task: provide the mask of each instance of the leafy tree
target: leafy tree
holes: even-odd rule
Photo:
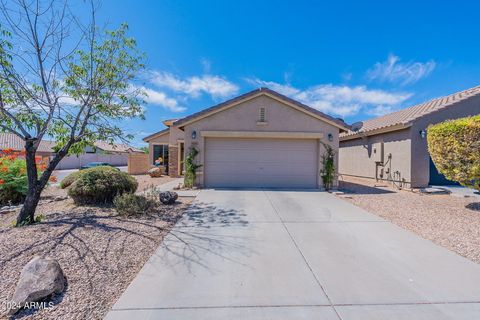
[[[82,152],[87,145],[92,145],[97,139],[112,142],[116,140],[128,141],[131,137],[124,132],[119,123],[121,119],[143,117],[142,101],[143,91],[132,84],[143,67],[143,55],[137,50],[135,40],[127,36],[127,25],[123,24],[115,31],[100,30],[95,21],[96,6],[93,1],[47,0],[0,0],[0,105],[0,131],[14,133],[25,142],[25,155],[28,180],[28,190],[23,207],[16,221],[17,225],[34,221],[34,215],[41,193],[58,163],[68,154]],[[35,163],[35,156],[40,142],[46,135],[56,140],[55,154],[43,172],[39,175]],[[74,13],[84,9],[89,12],[87,21]]]
[[[434,125],[428,127],[427,133],[428,149],[434,163],[438,170],[450,180],[456,181],[465,186],[472,187],[480,191],[480,115],[476,116],[447,121]]]
[[[149,147],[148,146],[147,146],[140,147],[140,151],[141,149],[145,154],[149,154]]]

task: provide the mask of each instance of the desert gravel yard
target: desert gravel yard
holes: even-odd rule
[[[463,198],[450,195],[431,195],[408,191],[398,191],[379,183],[380,187],[375,187],[375,183],[367,180],[351,178],[345,178],[340,183],[340,189],[346,193],[338,196],[368,211],[388,220],[429,240],[439,245],[449,249],[475,262],[480,263],[480,202],[478,197]]]
[[[58,260],[66,276],[68,284],[65,292],[53,298],[55,305],[52,309],[36,311],[34,314],[21,311],[14,317],[25,319],[102,319],[113,304],[118,298],[161,242],[164,236],[183,213],[187,205],[191,200],[187,198],[179,198],[179,202],[173,206],[159,205],[155,213],[138,217],[120,217],[112,207],[98,207],[76,206],[71,199],[40,204],[37,213],[45,216],[43,222],[20,228],[12,228],[11,224],[17,213],[12,213],[0,215],[0,272],[1,276],[0,287],[0,318],[5,317],[5,306],[13,294],[21,270],[25,264],[37,254],[45,255]],[[59,196],[65,191],[50,187],[43,196]]]

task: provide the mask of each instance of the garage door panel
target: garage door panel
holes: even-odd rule
[[[316,140],[260,139],[207,138],[205,148],[205,186],[210,187],[247,187],[316,188],[317,162],[317,144]]]

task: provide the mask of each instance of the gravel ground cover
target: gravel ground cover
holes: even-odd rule
[[[50,309],[30,311],[22,311],[16,315],[14,319],[102,319],[158,246],[168,232],[185,210],[192,198],[179,198],[178,203],[172,206],[159,205],[156,211],[148,215],[129,217],[118,216],[112,207],[98,207],[76,206],[71,199],[41,203],[36,212],[45,216],[41,223],[19,228],[12,228],[11,224],[16,216],[16,212],[0,215],[0,318],[5,317],[5,305],[13,293],[21,271],[24,265],[37,254],[48,256],[58,260],[67,278],[68,286],[63,294],[53,297],[54,306]],[[65,194],[65,190],[49,187],[42,196],[47,198]]]
[[[156,177],[158,178],[153,178],[148,175],[134,175],[135,178],[139,184],[137,191],[138,192],[142,192],[152,187],[153,186],[157,186],[171,181],[176,179],[168,176]]]
[[[398,191],[384,185],[379,187],[373,182],[368,180],[352,178],[348,178],[340,182],[340,189],[346,193],[338,196],[370,212],[388,220],[433,242],[457,253],[475,262],[480,264],[480,203],[477,197],[462,198],[449,195],[430,195],[404,190]]]

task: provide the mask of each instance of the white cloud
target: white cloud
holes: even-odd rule
[[[406,100],[411,97],[411,93],[394,93],[381,90],[373,90],[363,86],[357,86],[351,87],[343,85],[336,85],[328,84],[313,86],[303,90],[294,87],[288,84],[281,84],[274,82],[257,79],[246,79],[250,83],[256,85],[268,87],[323,112],[330,114],[338,115],[343,117],[355,115],[362,111],[369,113],[379,113],[383,110],[392,110]]]
[[[200,76],[194,76],[182,79],[170,73],[164,72],[155,72],[152,73],[152,83],[160,87],[164,87],[176,92],[179,93],[185,94],[191,97],[197,97],[203,93],[207,94],[214,98],[222,98],[230,96],[238,92],[238,86],[222,77],[221,76],[205,74]]]
[[[202,65],[203,69],[203,71],[205,74],[209,74],[211,70],[211,65],[212,65],[211,61],[205,58],[201,58],[200,61]]]
[[[378,62],[370,69],[366,73],[368,79],[400,83],[404,85],[416,82],[423,78],[428,76],[432,72],[436,66],[436,63],[432,60],[423,63],[421,62],[413,62],[401,63],[399,57],[391,54],[385,62]]]
[[[145,97],[145,101],[150,104],[159,105],[165,108],[170,111],[175,112],[183,112],[187,109],[184,107],[179,105],[178,101],[175,99],[167,96],[165,93],[154,90],[149,88],[143,87],[142,86],[143,91],[148,95]]]
[[[393,106],[378,105],[368,109],[366,113],[370,115],[377,116],[382,116],[389,113],[396,111],[396,108],[397,107]]]

